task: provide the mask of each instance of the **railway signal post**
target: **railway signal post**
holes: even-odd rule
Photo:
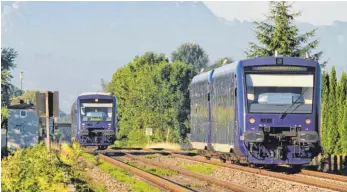
[[[45,119],[46,133],[46,145],[48,150],[50,151],[51,145],[51,131],[50,126],[51,128],[50,118],[53,117],[59,117],[59,92],[57,91],[53,92],[49,91],[43,91],[45,92],[40,92],[36,94],[36,106],[37,114],[39,118],[43,118]],[[52,121],[52,129],[54,125]]]

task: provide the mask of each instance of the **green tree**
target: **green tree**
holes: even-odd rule
[[[281,55],[295,57],[305,57],[306,52],[310,52],[316,48],[317,48],[319,42],[317,40],[307,43],[310,37],[313,37],[316,31],[316,29],[306,33],[299,35],[298,27],[294,23],[294,18],[300,16],[301,12],[292,11],[292,5],[287,2],[281,1],[274,2],[270,2],[269,5],[270,9],[269,14],[267,17],[268,20],[273,21],[274,24],[270,24],[263,22],[253,22],[256,26],[255,34],[257,39],[261,45],[257,45],[256,43],[252,42],[249,43],[250,49],[245,52],[248,58],[260,57],[269,56],[273,56],[276,50],[280,56]],[[322,54],[321,51],[312,55],[312,59],[318,61]],[[321,65],[326,66],[326,62]]]
[[[329,75],[328,73],[324,71],[322,77],[323,80],[322,85],[322,102],[321,109],[322,107],[321,114],[322,119],[321,134],[321,143],[323,147],[324,151],[327,151],[328,141],[328,128],[329,110]]]
[[[338,115],[336,120],[337,120],[338,131],[339,135],[337,144],[335,150],[335,154],[341,154],[342,152],[342,135],[347,134],[347,132],[344,132],[344,104],[346,99],[347,101],[347,77],[345,72],[343,72],[339,82],[338,83],[336,90],[336,94],[337,114]]]
[[[147,53],[140,57],[138,56],[131,62],[123,68],[119,68],[113,76],[112,80],[108,86],[118,100],[118,110],[119,138],[124,140],[126,145],[141,145],[146,144],[147,140],[145,133],[145,128],[153,128],[154,135],[151,140],[157,142],[167,141],[178,142],[182,140],[186,134],[187,127],[189,126],[188,122],[190,107],[188,90],[191,78],[194,74],[192,70],[192,66],[179,62],[169,63],[163,54],[159,54]]]
[[[14,87],[10,82],[12,78],[10,71],[16,67],[15,60],[16,59],[18,54],[17,53],[13,48],[1,48],[1,91],[2,103],[1,101],[2,106],[8,106],[10,102],[10,98]]]
[[[5,107],[1,107],[1,128],[3,128],[7,129],[7,123],[8,115],[8,111],[7,107],[3,106]]]
[[[329,87],[328,116],[329,114],[328,123],[327,141],[326,152],[330,154],[334,152],[336,144],[338,140],[339,132],[338,133],[337,116],[336,94],[336,86],[337,82],[336,77],[336,73],[335,66],[333,66],[330,74]]]
[[[10,70],[15,68],[16,67],[15,60],[17,58],[18,54],[13,48],[1,48],[1,70]]]
[[[169,59],[164,55],[166,54],[160,53],[158,54],[154,52],[146,52],[142,57],[141,55],[140,64],[146,64],[144,63],[151,64],[157,64],[163,62],[169,62]],[[140,58],[138,55],[137,58]]]
[[[200,45],[195,43],[185,43],[181,45],[180,46],[180,47],[171,54],[171,59],[174,63],[176,61],[180,61],[182,62],[193,66],[193,70],[197,72],[199,72],[201,69],[206,67],[209,61],[208,55]]]
[[[347,100],[345,100],[344,109],[344,114],[343,119],[342,128],[341,132],[344,134],[342,134],[340,139],[341,143],[342,154],[347,155]]]
[[[11,104],[15,104],[19,102],[19,100],[23,100],[25,103],[28,99],[32,104],[36,105],[36,93],[40,91],[38,90],[25,90],[23,94],[19,96],[13,96],[11,99]]]

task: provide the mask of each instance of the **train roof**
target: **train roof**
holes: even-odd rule
[[[236,66],[238,62],[235,62],[230,64],[224,65],[215,69],[213,73],[213,77],[215,77],[222,76],[222,75],[234,72],[236,68]]]
[[[204,72],[197,75],[193,77],[192,82],[193,83],[204,81],[208,81],[209,77],[209,74],[212,72],[210,71],[206,71],[208,72]]]
[[[267,57],[259,57],[241,60],[236,61],[230,64],[224,65],[213,70],[201,73],[193,77],[192,82],[193,83],[208,81],[212,78],[225,75],[226,74],[231,73],[236,70],[237,67],[255,66],[258,65],[276,65],[276,59],[278,58],[282,58],[284,63],[286,63],[282,66],[288,65],[307,66],[320,68],[319,62],[311,59],[305,58],[296,57],[278,56],[269,56]],[[213,75],[210,74],[213,72]]]
[[[276,63],[276,59],[281,58],[283,59],[283,65],[293,65],[302,66],[319,67],[319,62],[311,59],[298,57],[278,56],[277,57],[273,56],[268,56],[270,57],[259,57],[241,60],[240,61],[242,64],[242,66],[257,65],[275,65]]]
[[[79,95],[79,96],[94,95],[102,95],[111,96],[111,93],[101,92],[84,92]]]

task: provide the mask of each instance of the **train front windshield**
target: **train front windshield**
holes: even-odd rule
[[[246,77],[247,107],[249,113],[285,113],[307,114],[312,113],[313,107],[314,79],[314,74],[295,74],[293,73],[289,74],[268,72],[270,73],[246,73]]]
[[[112,115],[113,101],[109,99],[82,99],[84,100],[80,100],[80,112],[82,121],[111,121],[112,119]]]

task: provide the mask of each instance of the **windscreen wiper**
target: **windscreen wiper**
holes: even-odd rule
[[[302,96],[306,91],[308,88],[308,86],[300,95],[291,106],[287,108],[287,110],[284,110],[286,111],[282,113],[280,118],[283,119],[286,115],[288,110],[293,106],[297,103],[297,102]]]

